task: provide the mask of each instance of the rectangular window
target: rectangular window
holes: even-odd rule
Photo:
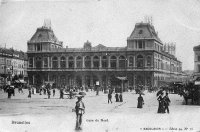
[[[200,56],[198,56],[198,61],[200,61]]]
[[[143,48],[143,45],[142,40],[139,40],[138,43],[138,48],[141,49]]]

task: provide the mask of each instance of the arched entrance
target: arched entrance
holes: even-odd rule
[[[41,86],[43,84],[41,75],[40,74],[36,74],[35,78],[35,82],[36,86]]]
[[[141,87],[145,86],[145,84],[144,77],[140,75],[139,74],[136,78],[136,86],[138,87],[139,86],[143,86]]]
[[[76,86],[80,88],[81,86],[82,88],[82,81],[81,76],[76,76]]]

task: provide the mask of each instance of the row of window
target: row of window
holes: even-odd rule
[[[86,68],[92,68],[90,67],[99,68],[100,66],[100,60],[98,56],[94,56],[93,61],[91,64],[92,60],[90,56],[86,56],[84,59],[84,63],[82,57],[78,56],[76,59],[76,68],[82,68],[84,64],[85,67]],[[46,56],[45,58],[44,56],[43,61],[41,57],[36,57],[35,60],[36,61],[35,64],[36,68],[42,68],[42,63],[43,65],[43,67],[46,68],[51,67],[50,65],[52,64],[52,68],[57,68],[59,67],[59,63],[58,57],[54,57],[52,58],[52,62],[51,64]],[[103,56],[101,60],[101,64],[102,68],[107,68],[109,63],[110,63],[110,67],[112,68],[116,68],[117,66],[117,57],[115,56],[111,56],[110,61],[111,62],[109,62],[107,57],[105,56]],[[138,55],[136,59],[137,64],[135,65],[140,68],[141,68],[145,66],[145,60],[143,56],[142,55]],[[119,68],[125,68],[127,63],[126,61],[127,59],[123,56],[121,56],[120,55],[118,64]],[[74,57],[72,57],[72,56],[68,58],[68,68],[75,68],[75,64]],[[67,65],[65,57],[61,57],[60,60],[60,68],[66,68]],[[128,58],[128,67],[133,67],[134,65],[134,56],[133,58],[132,56]],[[151,66],[152,62],[152,59],[149,55],[146,60],[147,63],[146,64],[147,66]],[[30,68],[33,67],[33,58],[29,58],[29,66]]]

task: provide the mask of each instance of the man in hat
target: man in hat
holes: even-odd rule
[[[81,130],[82,118],[82,116],[85,112],[85,106],[83,102],[82,101],[82,97],[84,96],[78,96],[77,100],[78,99],[78,101],[76,103],[75,109],[76,113],[76,130]]]

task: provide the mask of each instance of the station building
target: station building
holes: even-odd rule
[[[102,44],[100,44],[93,46],[91,42],[87,41],[84,43],[82,48],[75,48],[63,47],[63,43],[57,39],[51,27],[49,26],[43,26],[37,29],[35,33],[27,43],[28,67],[29,84],[40,85],[50,81],[55,83],[57,87],[63,85],[68,86],[87,87],[91,87],[98,85],[105,88],[109,86],[121,86],[123,79],[123,86],[127,88],[136,88],[137,86],[152,87],[158,87],[171,80],[181,80],[182,76],[182,63],[176,58],[174,54],[170,54],[166,49],[166,47],[159,38],[157,33],[154,28],[154,26],[149,23],[145,23],[141,22],[136,24],[131,34],[127,39],[127,44],[123,47],[108,47]]]

